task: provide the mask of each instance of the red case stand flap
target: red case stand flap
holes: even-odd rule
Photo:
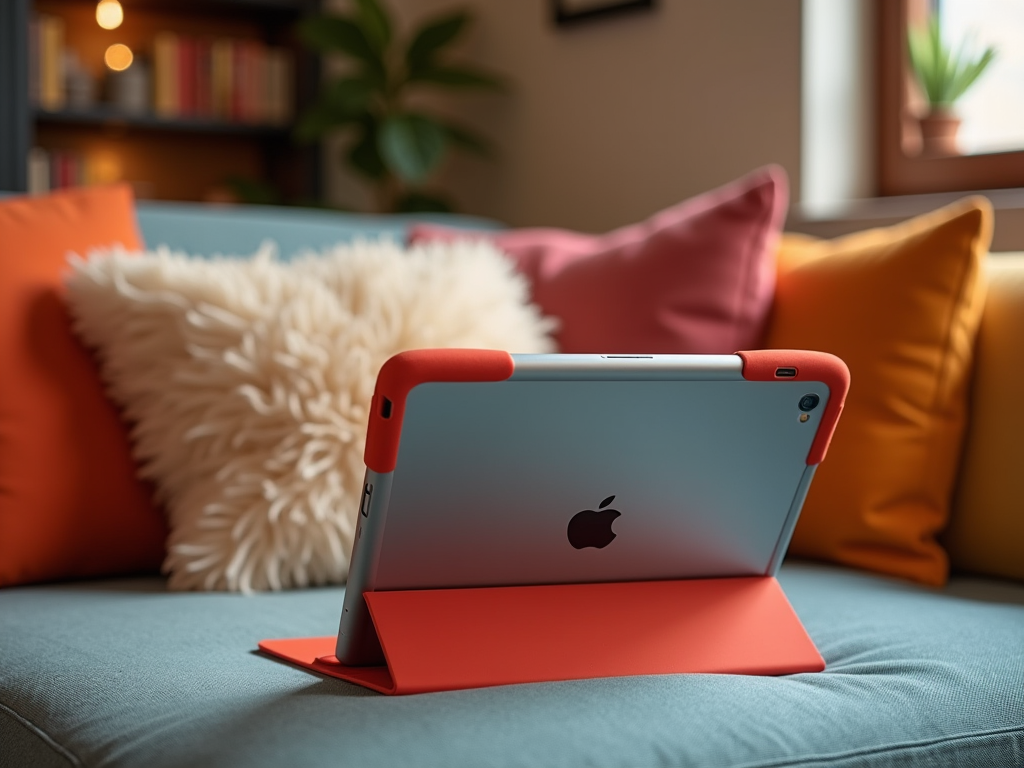
[[[367,602],[387,660],[387,667],[347,667],[333,657],[335,637],[262,641],[259,649],[315,671],[343,679],[386,693],[403,694],[535,682],[616,676],[687,673],[717,673],[775,675],[823,670],[825,665],[774,577],[745,577],[738,578],[378,592],[366,593]]]

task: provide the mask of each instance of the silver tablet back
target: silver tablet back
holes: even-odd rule
[[[668,356],[627,358],[594,356],[515,356],[515,373],[508,381],[483,383],[423,383],[408,396],[396,468],[368,501],[368,513],[376,516],[376,558],[363,590],[659,579],[772,573],[777,568],[813,471],[805,462],[829,393],[823,382],[745,382],[739,358],[732,356]],[[811,411],[800,410],[802,397],[816,394],[820,403]]]

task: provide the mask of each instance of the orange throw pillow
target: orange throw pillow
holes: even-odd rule
[[[777,290],[768,337],[768,347],[819,349],[841,357],[851,370],[851,389],[829,451],[814,480],[789,550],[793,555],[831,561],[933,585],[942,585],[948,578],[948,558],[936,538],[947,524],[967,420],[967,398],[974,345],[985,297],[981,266],[991,240],[992,212],[987,199],[973,197],[895,226],[868,231],[828,241],[787,234],[781,244]]]
[[[67,254],[120,243],[129,250],[141,248],[130,188],[120,185],[0,201],[0,586],[156,570],[162,560],[166,531],[163,519],[150,500],[149,488],[137,480],[126,431],[105,395],[92,358],[74,337],[63,299]]]

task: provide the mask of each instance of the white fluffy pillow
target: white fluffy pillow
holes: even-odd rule
[[[97,351],[108,392],[132,425],[133,450],[142,476],[153,481],[169,516],[170,532],[165,568],[172,589],[263,590],[342,582],[346,578],[364,469],[362,458],[368,409],[378,369],[391,355],[406,349],[428,347],[500,348],[515,352],[552,352],[551,325],[528,300],[528,285],[503,255],[484,242],[422,244],[407,251],[386,241],[358,243],[280,263],[269,245],[251,258],[196,259],[165,250],[138,255],[115,251],[91,254],[88,262],[72,256],[68,299],[78,335]]]

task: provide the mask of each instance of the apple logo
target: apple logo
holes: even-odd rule
[[[574,515],[569,522],[567,531],[569,543],[576,549],[591,547],[600,549],[606,547],[616,536],[611,527],[613,522],[621,513],[616,509],[606,509],[616,496],[612,495],[603,500],[599,506],[599,510],[583,510]]]

